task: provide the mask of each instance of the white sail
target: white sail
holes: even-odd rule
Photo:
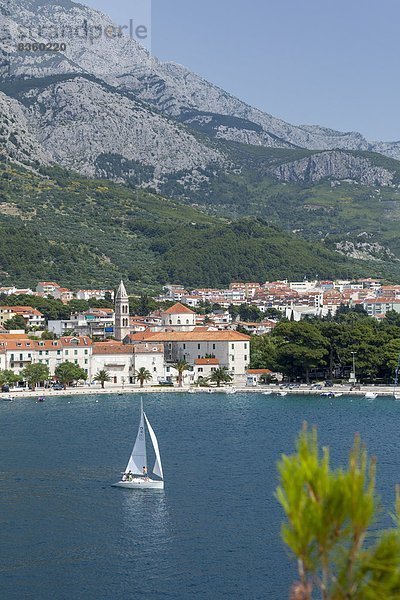
[[[147,472],[147,462],[146,443],[145,432],[144,415],[143,406],[141,406],[141,415],[138,433],[134,447],[129,461],[125,473],[130,471],[134,474],[139,475],[143,475],[143,467],[145,467]]]
[[[154,463],[153,473],[163,479],[163,472],[158,441],[156,437],[155,433],[148,419],[146,414],[144,413],[145,418],[146,422],[154,449],[156,457],[155,464]]]

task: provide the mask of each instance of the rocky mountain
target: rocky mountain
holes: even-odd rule
[[[222,163],[222,155],[217,151],[201,143],[188,131],[134,99],[113,90],[100,80],[96,81],[81,75],[48,82],[44,85],[34,85],[38,80],[30,80],[32,87],[27,88],[18,96],[37,132],[37,139],[49,152],[55,162],[88,176],[103,175],[116,179],[125,179],[136,174],[144,180],[154,182],[166,173],[201,169],[214,163]]]
[[[325,179],[334,179],[355,181],[368,186],[388,186],[392,184],[396,173],[383,167],[373,165],[369,159],[343,152],[335,151],[323,152],[292,162],[282,164],[278,167],[271,170],[271,174],[281,181],[290,182],[298,182],[312,184]]]
[[[13,99],[0,92],[0,158],[9,158],[17,164],[22,164],[34,168],[42,164],[50,164],[50,156],[42,147],[35,136],[31,133],[31,129],[28,125],[26,116],[19,103]]]
[[[316,150],[342,149],[347,150],[377,151],[393,158],[400,158],[400,142],[368,142],[361,134],[354,132],[344,133],[316,126],[294,126],[250,106],[180,65],[173,63],[164,63],[152,56],[134,40],[121,33],[108,17],[97,11],[68,0],[27,0],[23,3],[18,0],[0,0],[3,32],[1,47],[7,57],[10,76],[43,77],[51,75],[79,72],[94,75],[120,91],[133,93],[137,98],[161,112],[191,126],[203,127],[216,138],[273,147],[301,147]],[[23,53],[15,51],[16,42],[21,41],[49,41],[65,42],[67,48],[61,53]],[[114,35],[105,35],[112,30]]]

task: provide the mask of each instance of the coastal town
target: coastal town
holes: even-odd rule
[[[129,296],[122,280],[117,290],[70,290],[54,282],[38,282],[36,289],[0,288],[0,371],[12,373],[19,387],[27,388],[27,366],[38,364],[48,369],[49,381],[56,385],[58,380],[57,374],[65,363],[72,364],[81,369],[79,378],[89,384],[107,384],[108,388],[129,386],[174,386],[185,387],[210,382],[254,387],[267,376],[282,377],[265,368],[251,368],[251,341],[254,336],[268,336],[282,320],[296,322],[334,317],[339,308],[360,309],[379,323],[391,312],[400,313],[400,285],[387,285],[376,278],[350,281],[280,281],[261,283],[233,283],[226,289],[200,289],[186,290],[178,285],[165,285],[161,294],[148,302],[147,310],[133,314],[139,297]],[[42,298],[55,300],[63,308],[63,318],[48,318],[37,308],[30,306]],[[99,373],[106,373],[102,382]]]

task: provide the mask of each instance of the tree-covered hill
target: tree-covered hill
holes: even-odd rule
[[[34,285],[38,279],[54,279],[70,286],[112,286],[122,276],[128,280],[131,289],[152,289],[169,280],[189,286],[211,286],[224,285],[235,279],[261,280],[280,277],[299,278],[305,275],[326,277],[358,275],[372,271],[365,263],[350,260],[329,250],[321,243],[309,243],[294,235],[282,232],[263,218],[232,221],[208,215],[190,206],[140,190],[135,190],[103,180],[90,180],[59,169],[47,169],[38,174],[4,162],[0,168],[0,284],[5,285],[12,282],[21,285]]]

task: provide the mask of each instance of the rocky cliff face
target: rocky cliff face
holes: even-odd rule
[[[30,132],[25,115],[19,103],[0,92],[0,154],[18,164],[22,164],[29,167],[35,168],[42,164],[50,164],[50,156],[41,146],[35,138]]]
[[[348,153],[339,151],[330,151],[316,154],[300,160],[280,165],[278,168],[271,169],[271,174],[281,181],[290,182],[298,182],[311,184],[326,179],[333,179],[352,180],[370,186],[387,186],[393,184],[394,173],[382,167],[374,166],[371,161],[365,158],[358,157]]]
[[[79,76],[49,84],[45,88],[33,87],[24,93],[21,99],[25,106],[25,112],[37,132],[38,140],[51,155],[57,163],[88,176],[101,175],[110,159],[119,170],[113,178],[129,179],[129,163],[137,163],[148,169],[145,180],[153,182],[165,174],[204,168],[213,163],[223,164],[223,158],[221,154],[197,141],[189,132],[161,115],[150,110],[134,100],[111,90],[102,83]],[[122,165],[128,166],[128,171],[124,173]]]

